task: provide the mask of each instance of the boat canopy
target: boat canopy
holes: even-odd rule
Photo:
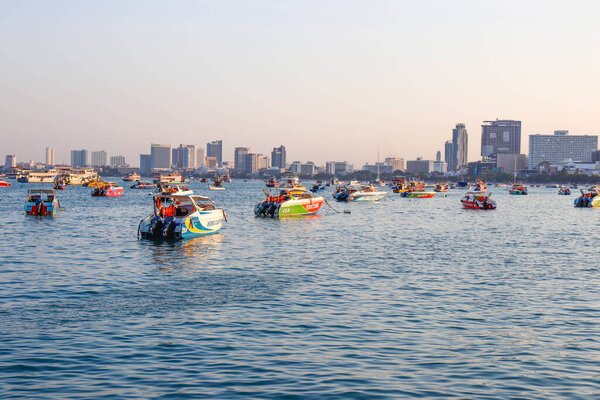
[[[29,189],[28,192],[29,195],[34,194],[55,194],[55,190],[51,189]]]

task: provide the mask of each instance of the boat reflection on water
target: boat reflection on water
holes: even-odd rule
[[[198,268],[209,268],[210,266],[199,262],[209,260],[217,257],[225,239],[223,234],[217,233],[217,234],[189,239],[182,241],[138,241],[140,246],[148,250],[153,263],[157,265],[160,270],[170,272],[177,269]]]

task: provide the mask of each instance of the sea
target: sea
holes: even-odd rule
[[[372,203],[336,203],[329,188],[321,194],[329,201],[316,216],[281,220],[254,217],[254,207],[263,197],[264,181],[227,182],[225,191],[209,191],[207,183],[191,182],[196,193],[209,196],[226,211],[228,221],[218,234],[180,242],[155,242],[137,239],[138,222],[153,211],[149,190],[130,190],[128,181],[122,198],[92,198],[87,187],[70,187],[58,193],[63,210],[54,218],[28,217],[23,213],[27,189],[50,186],[14,183],[12,188],[0,188],[0,399],[396,399],[400,398],[515,399],[600,399],[600,209],[574,209],[575,189],[572,196],[558,196],[558,189],[534,187],[527,196],[509,196],[506,188],[490,187],[499,208],[492,211],[464,210],[459,201],[465,190],[454,189],[430,199],[407,199],[391,192],[383,201]]]

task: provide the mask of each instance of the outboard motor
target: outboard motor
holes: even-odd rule
[[[150,229],[149,227],[149,232],[155,240],[157,240],[161,238],[163,225],[163,220],[159,217],[155,217],[151,222]]]

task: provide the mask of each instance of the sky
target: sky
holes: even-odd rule
[[[469,161],[480,159],[481,121],[499,118],[522,120],[522,152],[527,153],[529,134],[545,134],[564,128],[575,134],[600,134],[600,1],[507,0],[287,1],[58,1],[0,1],[0,155],[16,153],[18,161],[44,160],[47,145],[56,148],[56,162],[70,162],[70,149],[105,150],[110,155],[123,154],[131,165],[139,165],[139,153],[149,153],[150,143],[202,145],[220,138],[224,143],[224,160],[233,160],[233,147],[248,146],[251,151],[270,155],[272,147],[285,144],[290,161],[348,161],[358,167],[386,157],[434,158],[458,121],[466,124],[469,135]]]

